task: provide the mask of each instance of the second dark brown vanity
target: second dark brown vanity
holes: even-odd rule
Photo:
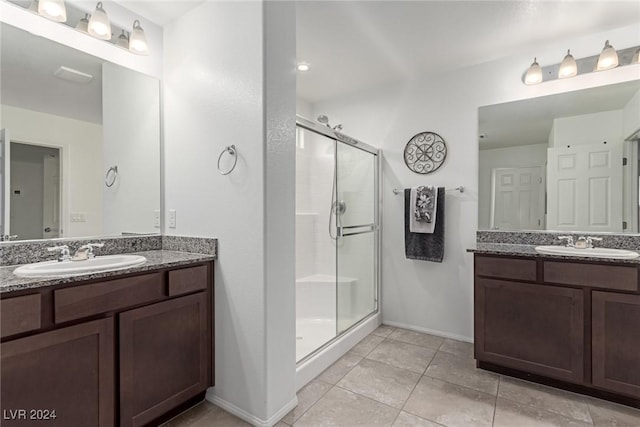
[[[475,357],[479,367],[534,380],[640,407],[640,295],[638,263],[574,260],[550,257],[484,254],[475,252]]]
[[[3,293],[0,301],[1,327],[1,385],[3,425],[12,426],[44,425],[51,426],[96,426],[101,427],[154,425],[168,413],[195,398],[202,398],[206,389],[213,384],[213,261],[199,261],[171,267],[162,267],[142,272],[119,274],[97,280],[79,280],[75,283],[33,288]]]

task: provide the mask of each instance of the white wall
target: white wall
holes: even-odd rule
[[[623,124],[622,137],[627,138],[635,132],[640,131],[640,89],[625,106],[623,110]]]
[[[111,166],[118,165],[118,175],[112,187],[102,186],[103,202],[103,235],[119,235],[123,233],[159,233],[161,228],[154,226],[154,211],[160,209],[160,97],[158,80],[110,63],[104,63],[102,68],[103,154],[102,170],[103,176]]]
[[[103,2],[111,22],[123,28],[130,28],[134,20],[139,19],[145,32],[151,55],[145,56],[137,55],[111,44],[82,33],[69,26],[54,22],[16,5],[5,1],[0,2],[0,21],[87,53],[103,59],[158,78],[162,78],[162,58],[163,44],[161,28],[117,4],[108,0]],[[89,14],[94,10],[97,2],[82,0],[70,1]]]
[[[98,236],[102,234],[102,125],[80,121],[54,115],[3,105],[0,108],[0,128],[9,128],[10,138],[14,141],[61,148],[62,162],[62,225],[64,237]],[[86,222],[70,222],[71,212],[86,212]]]
[[[597,144],[606,141],[610,143],[619,143],[623,140],[622,136],[623,122],[623,110],[613,110],[575,116],[558,118],[554,119],[552,130],[553,136],[550,136],[549,143],[549,147],[563,147],[569,145]]]
[[[621,67],[605,72],[583,75],[567,80],[557,80],[534,86],[524,86],[520,79],[533,57],[554,58],[568,46],[586,56],[598,54],[603,40],[610,39],[622,46],[637,46],[640,27],[637,25],[571,40],[561,40],[523,52],[519,55],[440,75],[427,75],[415,80],[392,84],[362,93],[315,104],[313,109],[344,125],[344,132],[383,149],[383,181],[381,190],[383,199],[382,242],[382,311],[385,322],[471,341],[473,333],[473,256],[465,250],[474,246],[478,214],[478,107],[606,84],[638,79],[640,65]],[[404,257],[403,212],[402,196],[394,196],[391,189],[415,186],[424,184],[434,184],[448,187],[465,186],[465,193],[448,192],[446,199],[447,240],[443,264],[408,260]],[[427,130],[437,132],[447,141],[448,155],[445,164],[435,173],[425,176],[416,175],[405,167],[402,155],[405,144],[416,133]]]
[[[164,99],[165,135],[165,206],[177,211],[177,228],[171,234],[219,238],[219,255],[215,268],[215,312],[216,386],[207,393],[209,399],[255,424],[266,424],[284,415],[295,404],[294,239],[294,141],[295,56],[292,2],[206,2],[166,27]],[[235,143],[238,154],[238,164],[231,174],[223,176],[216,169],[217,159],[224,147]],[[283,8],[270,14],[270,7]]]
[[[517,146],[494,149],[480,150],[479,155],[478,194],[480,196],[478,202],[478,229],[490,229],[491,193],[492,170],[495,168],[516,167],[545,166],[547,155],[547,144],[535,144],[533,145]]]

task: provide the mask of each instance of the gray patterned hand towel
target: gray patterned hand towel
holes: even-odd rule
[[[437,200],[436,197],[436,187],[432,186],[420,186],[415,189],[416,197],[414,214],[417,220],[415,221],[431,223],[435,216],[435,208]]]
[[[414,187],[410,189],[410,204],[412,212],[410,218],[410,222],[409,226],[412,233],[433,233],[435,229],[437,220],[438,200],[438,188],[431,186],[421,186],[419,187]]]

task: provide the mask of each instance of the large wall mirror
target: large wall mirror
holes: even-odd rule
[[[113,236],[132,234],[154,234],[160,232],[160,100],[158,80],[8,25],[3,23],[0,27],[1,78],[0,83],[0,154],[3,166],[0,170],[1,196],[0,236],[12,236],[12,240],[70,237]]]
[[[630,233],[639,233],[639,162],[638,139],[640,135],[640,80],[519,101],[481,107],[479,113],[479,230],[543,230]]]

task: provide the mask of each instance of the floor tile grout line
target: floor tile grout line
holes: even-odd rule
[[[493,411],[492,424],[491,422],[492,427],[495,425],[495,420],[497,408],[497,402],[500,390],[500,388],[502,377],[498,375],[498,385],[496,389],[496,393],[494,403]]]
[[[571,416],[547,409],[546,407],[538,406],[533,405],[521,402],[502,396],[496,396],[496,397],[516,404],[539,410],[543,412],[561,417],[568,420],[573,421],[581,422],[587,424],[595,425],[595,421],[594,423],[593,418],[589,408],[589,414],[592,420],[593,421],[589,422],[579,419],[575,418]]]
[[[292,426],[317,403],[328,393],[336,386],[316,379],[318,378],[316,377],[303,387],[304,388],[310,384],[314,381],[319,381],[330,386],[319,398],[315,400],[313,404],[299,415],[298,417],[294,418],[294,419],[291,425]],[[295,408],[291,410],[291,411],[295,410]],[[287,416],[285,415],[286,416],[282,418],[284,419]]]
[[[379,401],[370,397],[346,388],[341,386],[336,385],[335,387],[339,388],[344,391],[354,394],[358,396],[379,404],[383,405],[387,407],[400,412],[402,409],[394,407],[386,403],[382,402]]]
[[[401,412],[405,412],[416,417],[430,422],[443,427],[447,427],[447,426],[436,421],[410,411],[403,408],[401,411]]]
[[[428,379],[432,379],[443,382],[447,383],[447,384],[467,389],[476,392],[485,394],[490,396],[494,396],[494,394],[490,393],[488,393],[485,391],[475,389],[471,387],[454,383],[443,379],[430,376],[425,374],[423,377],[427,377]],[[496,397],[497,395],[497,390],[495,395]]]
[[[436,349],[432,348],[434,347],[429,347],[416,344],[409,342],[399,340],[390,338],[386,337],[388,338],[385,338],[385,341],[391,341],[408,345],[411,345],[417,347],[431,350],[437,352],[442,350]],[[447,354],[451,354],[453,353],[449,353]]]

